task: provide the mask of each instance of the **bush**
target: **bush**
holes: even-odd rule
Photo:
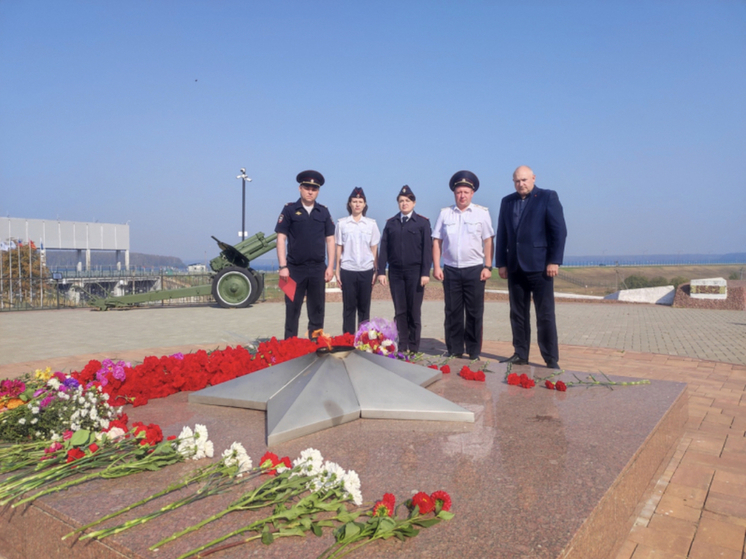
[[[730,280],[738,280],[740,279],[740,275],[739,273],[734,271],[734,272],[731,273],[728,278]]]
[[[650,285],[648,279],[642,276],[638,275],[631,275],[623,280],[623,282],[627,289],[635,289],[649,287]]]
[[[690,280],[681,276],[676,276],[670,280],[670,284],[677,288],[680,284],[688,283]]]
[[[670,285],[669,281],[664,277],[660,276],[652,278],[648,281],[649,287],[653,287],[664,286]]]

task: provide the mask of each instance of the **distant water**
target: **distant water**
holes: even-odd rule
[[[568,267],[622,266],[659,266],[692,265],[741,264],[746,264],[746,253],[715,254],[688,254],[622,255],[570,256],[565,256],[563,266]],[[270,272],[277,271],[277,259],[266,259],[260,258],[251,262],[251,267],[257,270]]]
[[[689,265],[746,264],[746,253],[731,253],[718,255],[709,254],[641,255],[612,255],[590,256],[565,256],[563,266],[568,267],[620,266],[664,266]]]

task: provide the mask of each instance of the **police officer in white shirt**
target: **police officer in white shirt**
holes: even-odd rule
[[[449,185],[455,196],[455,204],[441,210],[432,233],[434,278],[443,282],[445,305],[445,338],[449,356],[460,357],[466,352],[472,360],[479,358],[481,352],[484,306],[484,293],[486,281],[491,276],[494,230],[488,208],[471,203],[472,197],[479,187],[479,180],[475,174],[465,170],[452,175]]]
[[[376,221],[365,216],[368,207],[363,188],[355,187],[348,198],[347,209],[349,216],[339,219],[335,232],[336,254],[336,277],[343,294],[343,329],[345,333],[355,334],[357,329],[356,316],[359,324],[369,319],[370,311],[372,287],[375,282],[377,248],[381,237]]]

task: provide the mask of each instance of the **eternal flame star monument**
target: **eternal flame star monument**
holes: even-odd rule
[[[338,353],[313,353],[189,394],[189,401],[194,403],[262,410],[266,410],[266,430],[268,447],[277,444],[361,418],[467,422],[474,423],[475,414],[423,388],[443,377],[440,371],[378,355],[354,350]]]

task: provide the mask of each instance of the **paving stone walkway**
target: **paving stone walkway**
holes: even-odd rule
[[[688,382],[690,417],[685,434],[649,500],[639,505],[641,511],[625,544],[614,559],[746,559],[746,312],[685,309],[644,305],[607,305],[583,303],[562,303],[557,306],[561,364],[565,369],[644,378]],[[282,312],[277,304],[267,304],[243,311],[228,311],[211,307],[149,309],[101,313],[84,310],[0,313],[0,379],[16,375],[49,364],[61,369],[79,368],[91,358],[115,357],[136,360],[148,354],[163,354],[200,347],[212,348],[282,333]],[[492,359],[512,355],[507,303],[489,302],[486,311],[484,357]],[[442,301],[426,301],[423,311],[423,337],[442,339]],[[332,333],[341,330],[341,304],[331,302],[327,307],[327,327]],[[375,316],[390,316],[393,309],[388,301],[375,301],[371,314]],[[532,362],[537,360],[539,348],[532,348]]]
[[[149,308],[103,312],[84,309],[0,313],[0,365],[104,351],[117,352],[126,350],[192,344],[231,344],[244,343],[260,337],[282,336],[284,315],[281,303],[264,303],[248,309],[229,310],[211,306]],[[560,344],[611,348],[620,350],[666,354],[746,365],[746,311],[726,311],[672,308],[658,305],[573,303],[562,302],[557,304],[557,319]],[[508,302],[486,302],[485,308],[484,340],[511,341]],[[423,303],[423,337],[440,339],[443,335],[443,302],[435,300]],[[326,326],[328,332],[341,332],[341,303],[327,303]],[[373,302],[371,316],[394,316],[391,301],[378,300]],[[301,328],[306,320],[303,313]]]

